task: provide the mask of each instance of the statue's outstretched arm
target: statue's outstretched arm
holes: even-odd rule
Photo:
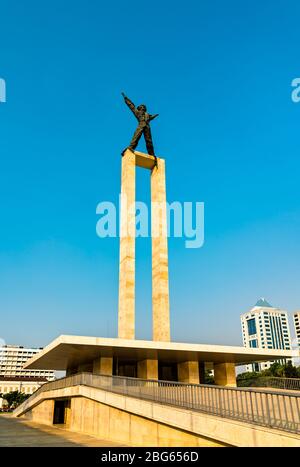
[[[154,119],[158,116],[160,115],[158,114],[153,114],[155,115],[150,115],[150,121]]]
[[[127,105],[137,118],[138,118],[137,113],[136,107],[135,106],[133,102],[122,92],[122,96],[124,97],[124,100]]]

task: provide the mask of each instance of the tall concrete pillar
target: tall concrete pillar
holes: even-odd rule
[[[131,151],[127,150],[122,158],[121,195],[120,247],[119,285],[119,302],[118,325],[118,337],[126,339],[135,339],[135,208],[135,156]]]
[[[122,177],[121,198],[120,255],[119,290],[118,338],[135,339],[135,333],[135,213],[135,167],[138,166],[151,171],[151,225],[152,247],[152,303],[153,325],[153,341],[170,341],[169,295],[168,272],[167,225],[165,163],[163,159],[157,158],[157,167],[154,157],[137,151],[133,152],[126,150],[122,159]]]
[[[144,359],[146,360],[138,361],[137,368],[137,374],[138,378],[145,379],[149,379],[158,380],[158,360],[156,359]]]
[[[112,375],[113,371],[113,358],[111,357],[99,357],[93,361],[93,374],[104,375],[108,375],[108,376]]]
[[[199,366],[198,361],[185,361],[187,362],[182,362],[177,364],[178,376],[178,381],[181,382],[193,384],[198,384],[200,383],[199,374]]]
[[[168,270],[167,221],[166,198],[165,165],[165,160],[158,158],[157,163],[157,167],[154,167],[151,173],[151,224],[152,246],[152,303],[153,325],[153,341],[170,341],[169,293]]]
[[[235,367],[234,363],[215,363],[214,366],[214,380],[216,385],[236,387],[237,386],[236,382],[236,378]]]

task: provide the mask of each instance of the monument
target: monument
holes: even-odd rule
[[[155,157],[149,122],[158,115],[147,114],[145,105],[136,106],[123,94],[125,101],[140,122],[128,148],[123,151],[121,183],[121,225],[120,248],[119,289],[118,338],[135,339],[135,208],[135,188],[136,166],[149,170],[151,185],[151,226],[152,248],[152,303],[153,341],[170,341],[169,294],[168,267],[167,224],[166,195],[165,164],[164,159]],[[145,137],[148,155],[140,152],[133,152],[143,132]]]
[[[156,161],[150,126],[150,121],[156,118],[159,115],[157,114],[152,115],[147,112],[146,104],[140,104],[137,108],[133,103],[126,95],[122,92],[123,97],[126,104],[130,109],[139,122],[138,126],[133,136],[128,148],[132,151],[135,150],[143,133],[145,140],[148,154],[154,156]],[[124,154],[125,150],[121,153]]]
[[[298,439],[291,441],[291,433],[276,436],[270,426],[272,415],[270,408],[274,400],[278,403],[277,394],[270,402],[270,394],[261,390],[253,403],[253,391],[229,389],[236,386],[236,365],[287,358],[299,354],[290,350],[268,349],[175,342],[170,342],[169,292],[165,160],[155,156],[149,122],[155,117],[147,113],[146,106],[136,106],[124,95],[126,102],[138,120],[138,127],[128,147],[122,153],[119,285],[118,338],[61,335],[24,365],[29,369],[53,369],[66,372],[66,378],[44,385],[14,411],[14,416],[49,425],[58,424],[68,430],[86,433],[127,445],[164,446],[214,446],[252,444],[259,446],[283,443],[287,445],[299,445]],[[148,341],[135,338],[135,197],[136,166],[149,171],[151,187],[152,289],[153,339]],[[205,385],[205,369],[214,369],[214,386]],[[148,154],[136,151],[137,143],[144,133]],[[260,403],[262,416],[257,417],[257,408]],[[292,408],[291,397],[287,396],[288,405]],[[291,412],[290,419],[293,427],[295,420]],[[273,419],[277,424],[277,418],[273,414]],[[266,426],[261,427],[261,419]]]
[[[158,115],[149,114],[145,105],[136,106],[123,94],[125,101],[138,120],[138,126],[128,147],[122,152],[121,173],[121,210],[119,272],[118,338],[61,335],[27,363],[26,368],[65,370],[68,376],[86,372],[96,375],[104,375],[124,377],[132,377],[149,380],[162,380],[198,384],[204,381],[204,368],[214,369],[214,384],[224,386],[236,386],[235,366],[253,362],[274,360],[280,358],[289,358],[293,352],[285,350],[261,349],[227,346],[171,342],[170,332],[167,225],[165,160],[155,155],[149,123]],[[148,170],[151,184],[151,231],[152,253],[152,306],[153,328],[152,341],[138,340],[135,335],[135,236],[136,166]],[[137,144],[143,134],[145,138],[148,154],[136,151]]]

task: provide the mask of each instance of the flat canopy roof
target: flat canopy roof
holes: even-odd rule
[[[253,362],[264,361],[295,357],[299,357],[299,352],[294,350],[253,349],[243,347],[184,343],[121,339],[117,338],[105,338],[82,336],[61,335],[52,342],[40,352],[27,361],[23,368],[38,369],[66,370],[68,368],[74,368],[79,365],[89,363],[101,356],[107,357],[111,356],[130,361],[135,361],[147,359],[157,359],[166,363],[176,363],[191,360],[196,360],[208,363],[221,363],[226,362],[241,365]]]

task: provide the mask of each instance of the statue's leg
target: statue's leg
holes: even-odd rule
[[[150,126],[146,126],[144,129],[144,136],[146,144],[146,147],[149,155],[155,155],[154,153],[154,149],[151,132]]]
[[[140,139],[142,135],[143,131],[143,127],[142,127],[139,125],[136,130],[128,147],[123,150],[122,153],[122,157],[127,149],[134,151],[137,146]]]
[[[136,130],[133,136],[129,146],[128,148],[132,150],[134,150],[137,146],[140,139],[143,133],[143,127],[139,127],[141,126],[139,125]]]
[[[150,126],[146,126],[144,130],[144,136],[148,153],[150,155],[154,156],[155,158],[155,164],[157,167],[157,159],[154,152],[154,148],[152,138]]]

